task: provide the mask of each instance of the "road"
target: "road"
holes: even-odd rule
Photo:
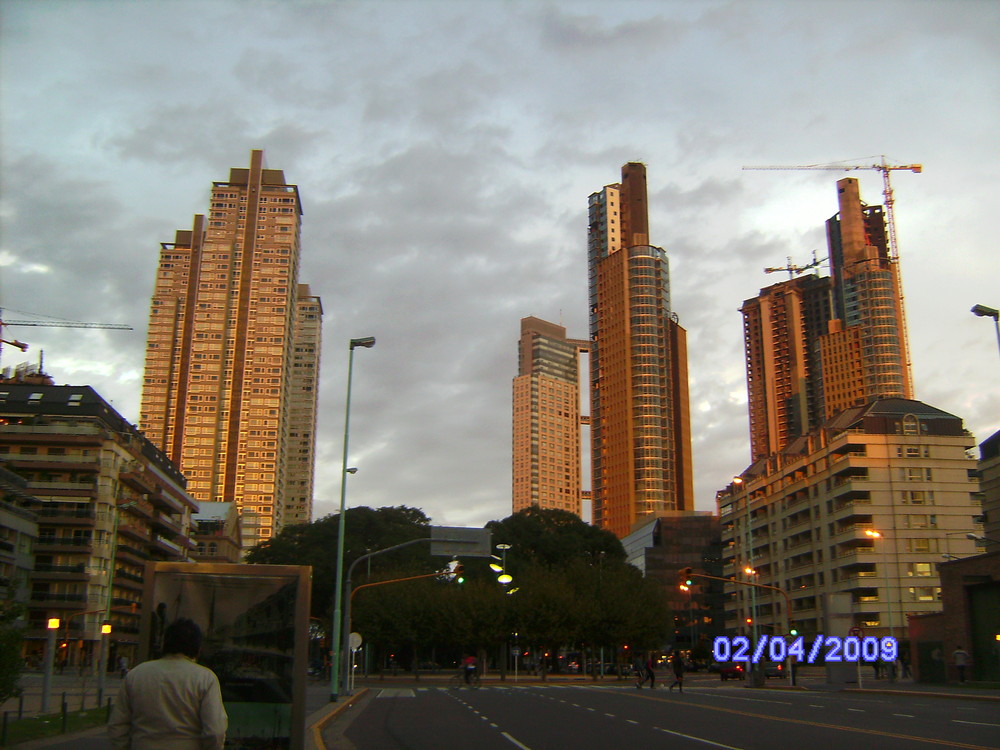
[[[901,694],[894,695],[786,690],[751,691],[741,686],[704,684],[688,687],[683,695],[661,689],[640,691],[629,685],[485,685],[479,689],[438,686],[373,688],[359,703],[326,727],[322,736],[327,748],[339,750],[559,750],[569,747],[603,750],[668,747],[674,750],[721,748],[733,750],[775,750],[806,748],[810,750],[920,750],[924,748],[995,750],[1000,746],[1000,705],[995,702]]]

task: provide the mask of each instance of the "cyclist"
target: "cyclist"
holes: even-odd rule
[[[467,655],[462,663],[463,672],[464,676],[464,680],[467,685],[471,684],[472,679],[476,676],[478,669],[478,661],[474,655]]]

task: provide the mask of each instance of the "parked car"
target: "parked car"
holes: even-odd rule
[[[766,662],[763,667],[765,678],[780,678],[785,676],[783,663],[778,662]]]
[[[721,680],[734,679],[741,679],[744,674],[744,669],[741,664],[730,662],[718,664],[718,671]]]

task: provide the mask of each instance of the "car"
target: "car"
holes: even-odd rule
[[[718,666],[718,671],[721,680],[734,679],[741,679],[744,674],[744,669],[742,665],[734,662],[729,662],[727,663],[720,663]]]
[[[783,663],[777,662],[768,662],[763,665],[763,668],[765,678],[780,678],[785,676]]]

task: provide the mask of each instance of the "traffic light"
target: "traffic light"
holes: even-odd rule
[[[693,571],[691,567],[681,568],[678,574],[678,585],[682,591],[687,591],[693,584]]]
[[[462,583],[464,582],[464,566],[457,558],[449,562],[439,575],[439,579],[444,581]]]
[[[793,625],[790,629],[790,635],[793,636],[797,636],[798,632],[797,628]]]
[[[748,625],[752,625],[753,621],[752,617],[747,617],[745,620],[746,624]]]

